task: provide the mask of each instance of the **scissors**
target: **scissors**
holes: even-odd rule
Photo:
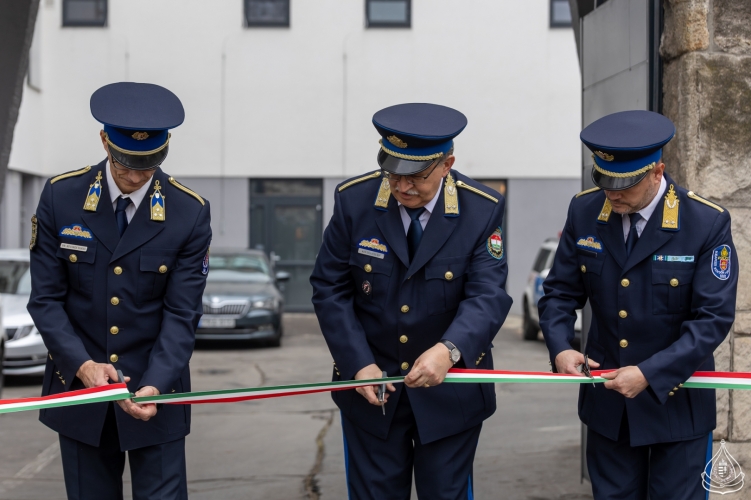
[[[385,382],[378,387],[377,392],[377,396],[378,400],[381,404],[382,410],[383,415],[386,416],[385,407],[385,400],[386,384]],[[382,370],[382,378],[387,378],[387,372]]]
[[[589,365],[588,360],[588,355],[584,355],[584,362],[581,366],[581,371],[585,376],[590,378],[593,379]],[[593,387],[597,387],[594,381],[592,383]]]

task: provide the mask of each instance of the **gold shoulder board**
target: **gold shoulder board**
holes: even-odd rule
[[[67,178],[81,175],[86,173],[91,170],[91,166],[86,166],[85,168],[78,170],[62,174],[55,177],[50,180],[50,183],[53,184],[58,181]]]
[[[697,195],[692,191],[689,191],[687,194],[689,198],[704,204],[713,208],[717,210],[722,213],[724,209],[718,205],[711,202]]]
[[[587,194],[593,193],[599,191],[600,189],[599,187],[595,187],[579,192],[575,197],[577,198]]]
[[[202,205],[206,205],[204,199],[199,195],[193,191],[186,187],[181,184],[172,177],[169,177],[169,182],[176,187],[181,190],[196,198]]]
[[[381,176],[381,172],[380,170],[370,174],[354,179],[342,185],[338,188],[338,192],[341,192],[349,187],[364,181],[377,178]]]
[[[494,203],[498,203],[498,199],[478,189],[468,185],[460,180],[456,182],[456,186],[470,191],[494,202]]]

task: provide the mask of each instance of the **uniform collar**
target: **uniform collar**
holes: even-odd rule
[[[445,181],[442,177],[441,183],[433,198],[424,206],[425,209],[431,216],[440,195]],[[397,200],[398,206],[402,206],[402,204]]]
[[[108,188],[112,204],[120,197],[130,198],[136,210],[137,210],[145,196],[152,182],[150,181],[146,183],[139,189],[129,194],[123,194],[115,182],[110,169],[109,161],[105,159],[105,166]]]
[[[646,223],[650,218],[654,212],[658,205],[667,187],[667,182],[664,175],[662,175],[659,188],[655,196],[648,206],[637,212],[641,215]]]

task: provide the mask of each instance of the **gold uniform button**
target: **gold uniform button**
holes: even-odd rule
[[[673,393],[672,391],[667,394],[670,396],[674,396],[674,391]]]
[[[627,318],[628,314],[627,311],[623,310],[619,311],[619,317],[624,319]]]
[[[401,369],[403,370],[407,370],[409,367],[409,363],[405,362],[404,361],[401,365]]]
[[[110,301],[112,305],[116,306],[119,305],[120,301],[118,297],[112,297]]]
[[[48,353],[50,361],[51,360],[53,360],[53,359],[52,355]]]
[[[161,265],[158,270],[159,270],[159,272],[163,274],[167,272],[168,269],[166,265]]]
[[[401,310],[402,313],[405,313],[409,312],[410,309],[408,305],[403,305],[400,310]]]
[[[405,335],[401,335],[399,339],[402,344],[403,342],[403,344],[408,342],[408,337]]]
[[[676,287],[680,284],[679,283],[678,279],[674,278],[669,281],[671,282],[669,282],[672,287]]]
[[[674,387],[673,390],[674,391],[678,391],[679,390],[678,387]]]
[[[118,275],[122,274],[123,270],[120,266],[116,266],[114,269],[114,274]]]
[[[679,387],[683,387],[684,385],[685,384],[681,383],[677,385],[679,385]]]
[[[76,254],[71,254],[69,257],[70,262],[74,263],[78,261]]]
[[[625,339],[621,339],[623,340],[620,340],[619,344],[621,348],[626,348],[628,345],[628,341]]]
[[[586,273],[587,268],[586,267],[585,265],[581,265],[580,268],[580,269],[582,273]]]
[[[372,266],[370,264],[366,264],[364,267],[365,272],[366,272],[370,273],[372,270]]]
[[[119,332],[119,328],[116,326],[112,326],[110,329],[110,333],[114,335],[118,334]]]
[[[116,354],[112,354],[109,359],[113,363],[117,362],[119,358]]]
[[[630,280],[625,278],[621,280],[621,286],[624,287],[624,288],[629,286],[630,284]]]
[[[454,276],[452,272],[451,271],[447,271],[444,276],[447,281],[448,281],[452,280]]]

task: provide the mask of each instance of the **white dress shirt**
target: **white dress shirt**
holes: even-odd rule
[[[443,178],[439,187],[433,199],[424,206],[425,210],[420,216],[418,220],[419,220],[423,229],[424,230],[428,222],[440,195],[443,184]],[[399,201],[398,203],[399,209],[405,232],[407,234],[411,223],[411,219],[404,206]]]
[[[129,194],[123,194],[115,182],[110,169],[108,160],[105,168],[108,187],[113,209],[116,210],[118,197],[130,198],[132,202],[125,208],[126,217],[129,224],[143,200],[151,184],[150,181],[146,183],[139,189]]]
[[[649,219],[653,214],[667,187],[665,177],[663,176],[660,182],[660,186],[657,193],[649,205],[637,212],[643,217],[636,224],[636,229],[639,237],[640,237]],[[627,240],[631,224],[629,215],[628,214],[622,215],[622,224],[624,235],[624,241]]]

